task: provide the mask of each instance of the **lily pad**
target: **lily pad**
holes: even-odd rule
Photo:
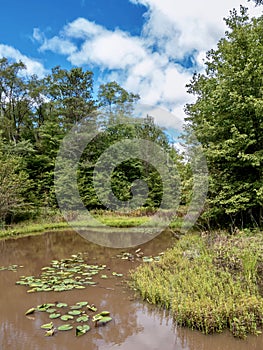
[[[88,302],[84,301],[82,302],[77,302],[76,305],[80,305],[81,307],[89,305],[88,304]]]
[[[74,305],[70,306],[70,309],[73,310],[77,310],[82,308],[82,305],[78,304],[80,305]]]
[[[92,305],[87,305],[87,308],[91,311],[96,312],[97,310],[96,306]]]
[[[73,329],[73,326],[69,324],[64,324],[66,325],[62,325],[57,328],[59,331],[67,331]]]
[[[50,328],[52,329],[46,331],[45,334],[45,336],[52,336],[56,333],[55,332],[54,328]]]
[[[143,262],[152,262],[155,260],[151,257],[148,257],[146,256],[142,258]]]
[[[61,308],[66,307],[69,305],[65,303],[58,303],[57,302],[56,307]]]
[[[50,314],[49,318],[54,319],[58,318],[62,315],[59,313],[52,313],[54,314]]]
[[[115,272],[112,272],[112,275],[118,277],[122,277],[123,275],[123,274]]]
[[[100,318],[101,319],[95,321],[95,326],[100,326],[104,325],[112,320],[112,318],[108,316],[107,316]]]
[[[79,317],[75,320],[78,322],[87,322],[89,320],[89,316],[87,315],[83,315]]]
[[[47,313],[51,313],[51,314],[56,312],[56,309],[52,308],[48,308],[46,311]]]
[[[96,314],[98,315],[93,316],[92,321],[95,322],[103,318],[104,317],[100,314]]]
[[[69,315],[76,316],[81,314],[81,311],[77,310],[72,310],[68,312]]]
[[[71,315],[65,314],[67,315],[63,315],[59,318],[61,318],[61,320],[66,321],[74,319],[75,318]]]
[[[50,306],[50,304],[41,304],[43,305],[38,305],[37,308],[38,311],[46,311]]]
[[[36,309],[35,308],[32,308],[28,309],[25,313],[25,315],[29,315],[34,313]]]
[[[53,328],[53,322],[52,322],[45,324],[41,325],[42,330],[43,329],[45,329],[49,330]]]
[[[90,330],[90,326],[88,325],[79,325],[81,326],[77,326],[76,329],[76,336],[80,336],[83,335]]]
[[[106,316],[110,315],[110,312],[108,311],[104,311],[100,312],[101,317],[102,316]]]

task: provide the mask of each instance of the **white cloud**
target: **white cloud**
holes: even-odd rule
[[[44,51],[49,50],[60,54],[67,55],[73,54],[77,49],[77,48],[73,43],[68,40],[65,40],[56,36],[49,40],[45,39],[39,50],[42,51]]]
[[[42,63],[39,62],[24,55],[18,50],[10,46],[2,44],[0,44],[0,57],[3,58],[3,57],[16,61],[22,61],[26,66],[25,74],[31,75],[35,74],[39,76],[40,77],[44,77],[44,76],[47,72]]]
[[[240,0],[223,0],[219,1],[191,0],[184,2],[177,0],[128,0],[133,3],[145,5],[147,9],[145,16],[145,22],[140,36],[132,36],[128,33],[118,29],[109,30],[101,25],[90,21],[84,18],[78,18],[64,27],[59,34],[50,39],[45,38],[38,30],[34,32],[35,39],[41,42],[41,51],[50,50],[56,53],[64,54],[73,65],[92,65],[101,69],[105,79],[105,72],[109,72],[108,77],[109,82],[113,78],[125,88],[141,95],[142,102],[153,105],[160,105],[175,113],[182,120],[184,116],[183,106],[194,98],[187,94],[185,85],[190,81],[194,69],[199,71],[203,70],[203,61],[206,55],[206,51],[216,46],[219,39],[223,36],[226,29],[223,18],[229,16],[229,11],[234,8],[239,9]],[[250,8],[250,15],[260,15],[260,10],[254,7],[254,3],[243,0],[244,5]],[[186,58],[193,63],[193,67],[185,65]],[[167,124],[173,121],[163,120]],[[164,118],[168,118],[167,114]]]
[[[137,38],[133,38],[123,32],[119,31],[109,32],[111,31],[104,30],[104,31],[90,40],[86,40],[81,47],[79,51],[74,53],[67,58],[72,64],[79,65],[89,63],[101,66],[101,68],[112,69],[125,69],[129,66],[136,64],[142,60],[146,55],[145,50]]]
[[[94,37],[100,35],[105,32],[105,31],[104,27],[93,22],[89,21],[84,18],[78,18],[64,27],[63,33],[67,36],[73,38],[79,38],[86,39],[92,37]]]
[[[34,28],[33,31],[33,40],[35,40],[39,42],[43,42],[44,40],[44,36],[42,32],[41,32],[39,28]]]
[[[240,4],[240,0],[223,0],[219,1],[195,0],[182,1],[176,0],[130,0],[131,2],[144,5],[148,7],[147,17],[147,21],[144,27],[143,34],[152,45],[156,45],[168,55],[172,57],[182,58],[194,49],[199,51],[203,50],[207,51],[215,45],[219,38],[223,36],[226,28],[223,19],[229,15],[229,11],[234,8],[239,9]],[[255,8],[254,3],[249,3],[243,1],[250,9],[250,13],[254,15],[258,14],[259,10]]]

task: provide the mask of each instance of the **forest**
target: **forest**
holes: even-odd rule
[[[163,148],[175,162],[169,167],[172,174],[175,166],[179,171],[182,184],[180,203],[182,208],[187,206],[191,200],[193,183],[191,168],[184,154],[179,154],[170,142],[165,130],[156,125],[151,115],[145,115],[142,123],[131,124],[134,106],[140,99],[139,95],[127,91],[114,81],[101,84],[96,95],[94,91],[94,72],[78,67],[67,70],[58,66],[53,68],[51,73],[42,78],[26,75],[26,68],[23,62],[14,62],[2,57],[0,63],[0,219],[2,226],[31,219],[36,220],[48,211],[54,213],[59,210],[54,189],[54,169],[58,151],[64,138],[73,126],[77,127],[81,122],[89,123],[98,134],[85,149],[79,161],[78,174],[79,193],[87,210],[107,210],[97,195],[92,182],[94,167],[101,154],[117,141],[137,137],[153,142]],[[209,171],[209,187],[205,206],[198,223],[207,228],[228,228],[233,231],[237,228],[261,228],[263,221],[263,55],[263,17],[249,18],[246,8],[241,7],[239,12],[234,9],[226,20],[228,29],[216,48],[207,53],[204,73],[194,74],[187,87],[189,93],[195,96],[195,102],[185,106],[186,117],[183,141],[191,148],[193,131],[202,147]],[[139,208],[143,210],[154,210],[159,207],[162,200],[163,190],[162,180],[156,169],[148,163],[134,157],[114,168],[111,184],[113,193],[122,201],[129,201],[133,196],[131,184],[137,179],[143,179],[147,184],[149,192],[146,202]],[[65,192],[64,197],[70,209],[74,210],[74,204]]]

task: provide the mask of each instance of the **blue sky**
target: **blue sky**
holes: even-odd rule
[[[255,8],[253,3],[242,0],[223,0],[219,1],[199,0],[189,0],[185,2],[178,0],[47,0],[43,1],[29,0],[2,0],[1,4],[0,19],[0,57],[6,57],[12,60],[21,60],[25,62],[29,74],[45,75],[56,65],[69,69],[77,65],[95,72],[96,85],[114,80],[130,91],[140,94],[142,102],[154,106],[159,106],[168,110],[179,119],[183,120],[184,116],[183,108],[185,104],[192,101],[192,97],[187,94],[185,86],[190,80],[194,71],[203,71],[203,61],[206,51],[216,46],[217,41],[224,35],[225,28],[223,18],[228,16],[231,9],[239,7],[240,3],[248,7],[251,15],[256,16],[261,15],[262,7]],[[172,123],[172,117],[167,114],[161,122],[166,126]]]

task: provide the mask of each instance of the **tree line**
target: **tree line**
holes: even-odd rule
[[[151,116],[145,116],[144,123],[131,126],[128,121],[133,117],[133,107],[140,97],[136,94],[127,91],[115,82],[102,84],[94,97],[94,89],[93,73],[78,67],[68,70],[56,67],[42,79],[35,76],[27,77],[24,73],[26,66],[21,62],[11,62],[3,57],[0,62],[0,218],[3,222],[18,221],[39,213],[44,208],[57,208],[54,186],[54,167],[58,150],[64,137],[72,127],[84,120],[94,125],[97,131],[104,130],[86,148],[81,156],[78,171],[78,181],[79,191],[84,204],[89,209],[105,209],[92,184],[94,167],[101,154],[116,141],[131,138],[135,136],[154,142],[166,150],[176,163],[170,168],[178,167],[182,183],[181,196],[181,204],[186,205],[191,201],[192,185],[191,168],[186,159],[178,155],[163,130],[155,124]],[[184,107],[187,117],[185,125],[184,141],[190,148],[193,131],[202,146],[206,159],[209,172],[209,190],[204,210],[200,222],[207,227],[262,227],[263,217],[263,30],[263,17],[249,18],[247,9],[241,6],[239,11],[233,10],[225,21],[228,27],[224,37],[219,41],[216,49],[210,50],[207,54],[204,73],[195,74],[187,87],[189,93],[196,97],[195,102]],[[162,180],[156,169],[136,157],[124,162],[114,169],[112,176],[112,192],[122,201],[129,201],[133,196],[131,184],[140,177],[147,183],[149,193],[144,208],[158,208],[162,200],[163,191]],[[65,192],[65,199],[74,210],[74,206]],[[119,118],[124,118],[128,123],[118,123]],[[179,191],[175,185],[174,191]]]
[[[57,203],[54,185],[54,168],[59,148],[63,139],[73,127],[77,127],[87,122],[97,135],[85,148],[79,160],[79,166],[77,172],[79,193],[87,209],[107,209],[97,195],[93,182],[93,174],[96,163],[105,150],[118,141],[125,139],[142,138],[156,143],[163,148],[175,158],[177,157],[163,130],[155,125],[153,118],[147,115],[143,118],[141,123],[129,123],[134,120],[133,111],[134,105],[139,99],[139,95],[127,91],[115,82],[109,82],[100,86],[95,97],[93,91],[94,84],[92,71],[85,71],[81,68],[63,69],[58,66],[53,68],[51,73],[41,79],[36,76],[27,77],[24,73],[27,67],[21,62],[11,62],[4,58],[0,60],[0,173],[1,178],[0,219],[4,222],[12,222],[38,215],[45,208],[53,209],[57,208]],[[149,193],[144,207],[157,208],[162,201],[163,185],[157,170],[148,163],[132,155],[130,159],[125,161],[113,170],[111,183],[112,191],[119,201],[129,201],[133,196],[132,183],[139,178],[146,181]],[[70,183],[67,190],[67,186],[63,186],[63,199],[69,209],[75,210],[74,199],[70,198]]]

